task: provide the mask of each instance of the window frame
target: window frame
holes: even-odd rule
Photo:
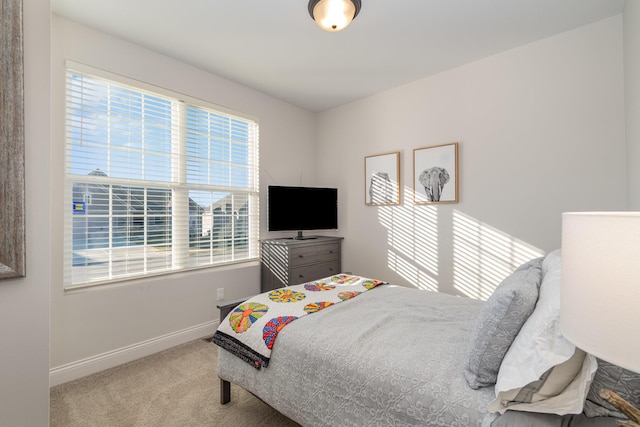
[[[221,267],[257,261],[259,257],[259,122],[255,118],[209,102],[124,76],[68,60],[65,65],[65,137],[64,150],[64,270],[63,289],[68,290],[105,285],[188,271]],[[70,123],[69,81],[69,72],[98,79],[118,86],[170,100],[172,107],[172,121],[174,113],[178,115],[179,125],[171,143],[172,178],[166,181],[82,175],[74,174],[71,166],[72,160],[71,149],[74,145]],[[82,183],[93,182],[98,184],[127,186],[130,190],[137,186],[143,188],[146,196],[148,190],[162,188],[170,192],[171,204],[170,218],[172,223],[170,232],[171,264],[169,268],[146,271],[146,266],[141,272],[113,275],[109,272],[109,277],[73,282],[73,222],[74,214],[70,208],[73,204],[74,181]],[[186,173],[188,158],[186,151],[188,127],[185,113],[190,106],[232,120],[238,120],[246,123],[249,130],[247,141],[247,185],[243,188],[231,185],[225,186],[189,182]],[[233,203],[237,194],[245,197],[246,213],[246,256],[238,257],[233,253],[227,259],[214,261],[214,256],[210,255],[211,261],[202,265],[190,255],[190,239],[190,191],[209,191],[212,197],[217,193],[228,193]],[[109,243],[107,249],[110,255],[120,249],[112,244],[114,231],[109,226]],[[150,244],[146,239],[139,247],[144,248],[146,265],[146,252]],[[211,208],[211,235],[213,235],[213,204],[203,209]],[[144,229],[146,234],[148,230],[147,214],[145,210]],[[233,226],[232,237],[236,231]],[[233,237],[224,241],[233,241]],[[232,216],[237,219],[235,211]],[[110,257],[109,270],[112,262]],[[213,161],[210,157],[209,164]]]

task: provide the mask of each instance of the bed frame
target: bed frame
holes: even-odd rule
[[[222,322],[231,311],[240,304],[247,300],[250,297],[227,301],[221,301],[216,305],[220,312],[219,322]],[[220,380],[220,403],[224,405],[231,401],[231,382],[221,379]]]

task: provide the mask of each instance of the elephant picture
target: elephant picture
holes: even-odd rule
[[[400,173],[399,152],[390,153],[370,156],[365,157],[365,180],[364,184],[365,190],[365,204],[373,206],[396,205],[400,203]]]
[[[414,165],[414,203],[419,204],[444,203],[458,203],[458,142],[451,143],[435,146],[414,149],[413,155]]]
[[[418,178],[419,182],[423,185],[426,193],[427,199],[430,202],[439,202],[441,197],[442,192],[444,185],[450,181],[450,176],[446,169],[441,167],[432,167],[423,171]]]

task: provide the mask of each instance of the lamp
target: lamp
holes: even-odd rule
[[[340,31],[348,26],[360,11],[361,5],[361,0],[310,0],[308,6],[309,13],[319,26],[326,31],[335,32]]]
[[[567,339],[583,350],[628,370],[640,372],[640,341],[637,336],[640,325],[640,212],[587,212],[583,213],[562,213],[562,280],[560,322],[560,330]],[[602,390],[599,394],[631,419],[629,426],[640,425],[640,411],[609,390]]]

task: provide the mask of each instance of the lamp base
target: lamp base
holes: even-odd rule
[[[600,396],[629,418],[629,420],[621,420],[617,422],[619,426],[626,427],[640,427],[640,410],[630,403],[609,389],[602,389],[599,393]]]

